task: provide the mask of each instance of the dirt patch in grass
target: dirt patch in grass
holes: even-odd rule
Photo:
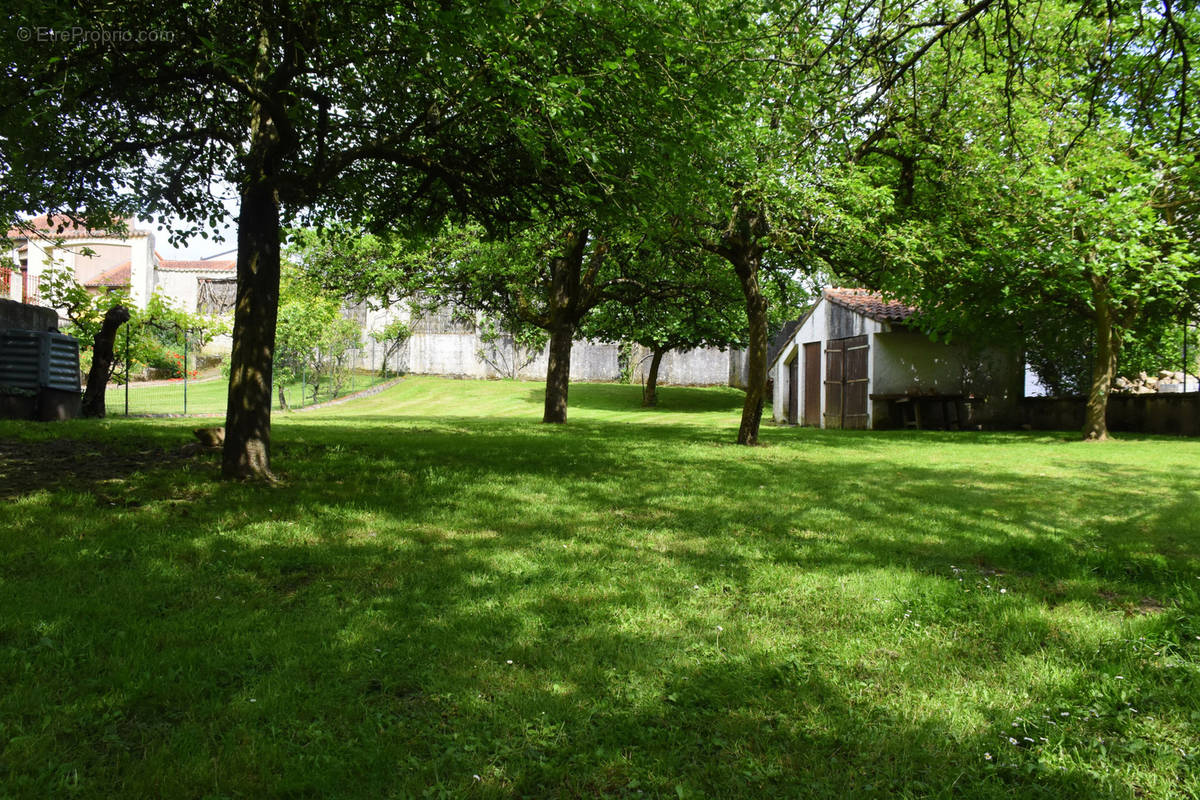
[[[118,447],[95,441],[68,439],[54,439],[41,441],[0,441],[0,498],[16,497],[41,489],[67,489],[91,492],[97,485],[123,479],[137,472],[154,469],[168,469],[195,458],[199,450],[198,446],[190,445],[172,450],[147,444],[143,446],[127,442]]]

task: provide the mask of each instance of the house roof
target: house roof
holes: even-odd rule
[[[879,293],[864,289],[848,288],[828,288],[823,291],[823,299],[880,322],[903,323],[917,313],[917,309],[896,300],[887,300]],[[813,305],[798,319],[785,323],[780,333],[769,346],[767,363],[769,370],[774,366],[799,327],[811,316],[819,303]]]
[[[882,294],[865,289],[845,288],[832,288],[824,290],[824,297],[831,302],[880,322],[903,323],[916,314],[919,310],[900,301],[885,299]]]
[[[236,260],[160,260],[157,265],[157,269],[171,271],[194,271],[217,272],[229,272],[236,269]]]
[[[84,286],[90,288],[109,288],[128,287],[131,282],[131,261],[127,260],[123,263],[104,272],[84,282]]]
[[[102,229],[92,229],[77,224],[64,214],[42,215],[10,228],[7,233],[7,238],[11,239],[24,240],[29,238],[31,230],[44,238],[57,238],[70,239],[86,238],[123,239],[149,236],[149,231],[135,229],[133,217],[125,219],[128,232],[124,235]]]

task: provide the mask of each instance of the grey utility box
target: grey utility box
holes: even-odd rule
[[[7,402],[0,405],[9,417],[47,420],[68,419],[78,415],[81,392],[78,342],[74,337],[52,332],[10,329],[0,331],[0,395],[5,395]]]

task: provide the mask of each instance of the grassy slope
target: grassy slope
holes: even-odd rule
[[[740,395],[729,390],[665,390],[660,412],[637,409],[638,387],[575,386],[568,427],[540,426],[540,385],[411,379],[375,398],[275,420],[276,467],[287,480],[281,489],[222,484],[211,456],[9,500],[0,538],[0,796],[46,796],[73,787],[85,796],[638,796],[741,796],[1190,797],[1200,791],[1195,752],[1200,738],[1200,442],[1134,438],[1095,446],[1039,434],[864,433],[765,428],[761,449],[731,447]],[[117,421],[34,428],[0,425],[0,438],[89,437],[121,450],[177,445],[187,436],[187,421]]]

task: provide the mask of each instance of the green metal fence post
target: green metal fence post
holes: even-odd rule
[[[130,373],[130,327],[127,323],[125,327],[125,347],[124,358],[125,364],[124,399],[124,416],[129,417],[129,395]]]
[[[183,360],[182,364],[183,368],[183,414],[187,416],[188,386],[188,331],[184,329],[183,336]]]

